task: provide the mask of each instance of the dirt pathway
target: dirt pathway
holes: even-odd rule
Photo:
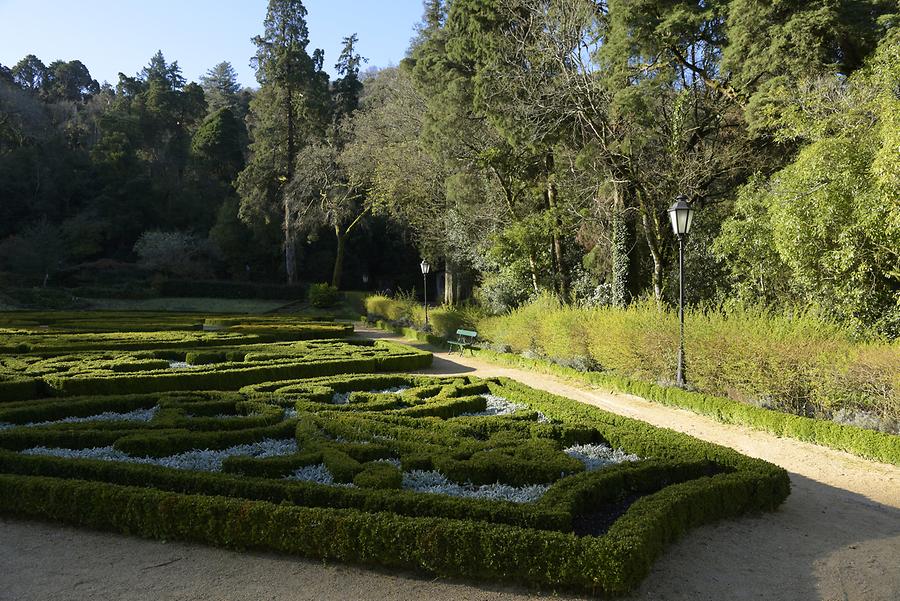
[[[779,511],[700,527],[668,549],[631,600],[800,600],[894,601],[900,598],[900,468],[864,460],[851,455],[741,427],[725,425],[692,413],[651,403],[639,398],[580,388],[552,376],[497,366],[469,357],[436,353],[433,367],[421,373],[504,376],[626,416],[687,433],[781,465],[790,472],[793,492]],[[248,600],[271,599],[360,599],[511,600],[541,598],[521,589],[424,579],[413,576],[255,553],[242,554],[196,545],[149,541],[34,522],[0,519],[0,600],[148,599]],[[390,338],[380,331],[363,331],[368,337]]]

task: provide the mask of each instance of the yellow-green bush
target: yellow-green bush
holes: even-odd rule
[[[814,416],[830,416],[839,410],[871,412],[888,421],[900,419],[900,342],[860,341],[828,320],[808,312],[778,313],[763,309],[733,308],[726,310],[689,310],[685,316],[687,372],[689,383],[700,392]],[[678,342],[678,312],[659,308],[652,302],[638,302],[625,309],[605,308],[583,308],[563,306],[551,297],[543,297],[508,314],[479,321],[476,326],[482,338],[520,353],[527,351],[564,363],[579,358],[624,376],[657,382],[670,382],[674,379]]]
[[[373,295],[365,299],[366,312],[370,315],[382,317],[391,321],[398,321],[410,318],[413,305],[413,301],[406,299],[401,300],[393,299],[383,295]]]
[[[391,322],[400,322],[402,326],[409,324],[423,330],[425,323],[425,313],[423,305],[410,298],[398,298],[392,299],[382,295],[374,295],[367,298],[365,302],[367,312],[370,317],[381,318]],[[454,337],[456,330],[465,327],[473,327],[479,318],[483,316],[482,312],[474,307],[467,306],[461,307],[444,305],[437,307],[428,307],[428,321],[433,334],[442,338]]]

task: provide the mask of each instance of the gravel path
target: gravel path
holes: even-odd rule
[[[790,472],[793,492],[779,511],[700,527],[675,544],[655,564],[649,576],[629,600],[750,600],[895,601],[900,598],[900,468],[861,459],[855,456],[737,426],[726,425],[686,411],[664,407],[631,396],[584,389],[547,375],[497,366],[473,358],[437,353],[433,367],[420,373],[512,377],[528,385],[573,398],[618,413],[724,445],[783,466]],[[240,553],[183,543],[162,543],[29,521],[0,519],[0,600],[165,599],[234,600],[288,599],[509,600],[574,597],[535,594],[516,588],[427,579],[410,575],[254,553]],[[363,330],[365,336],[386,338],[382,332]]]

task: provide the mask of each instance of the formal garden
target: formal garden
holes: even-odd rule
[[[227,4],[198,0],[175,8],[151,4],[100,11],[58,6],[42,11],[41,29],[9,28],[0,52],[0,531],[0,574],[13,574],[9,595],[28,599],[121,598],[136,590],[163,598],[179,596],[278,597],[278,586],[334,585],[319,597],[483,598],[498,590],[677,599],[742,597],[897,599],[897,578],[900,445],[900,14],[893,0],[393,0],[268,0]],[[265,575],[230,583],[204,553],[245,561]],[[157,541],[177,543],[184,557],[128,571]],[[0,22],[34,22],[23,2],[0,3]],[[139,48],[133,25],[154,21],[151,46]],[[74,566],[42,581],[31,564]],[[269,567],[287,557],[292,573],[268,576]],[[131,579],[115,585],[112,564]]]
[[[285,318],[134,314],[14,314],[3,319],[0,391],[0,508],[3,514],[44,519],[158,539],[196,541],[239,549],[266,549],[313,558],[409,569],[433,574],[618,595],[637,585],[666,546],[694,527],[715,520],[778,507],[790,492],[785,470],[716,445],[605,412],[501,378],[419,376],[406,373],[430,365],[431,354],[401,344],[346,338],[353,326]]]

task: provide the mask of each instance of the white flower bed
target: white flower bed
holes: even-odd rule
[[[483,394],[486,404],[485,411],[460,414],[462,416],[503,416],[510,415],[521,409],[527,409],[526,405],[512,402],[503,397],[498,396],[491,394]]]
[[[140,409],[124,413],[108,412],[85,417],[68,417],[57,420],[51,420],[40,422],[31,422],[24,424],[16,424],[0,423],[0,430],[16,427],[30,427],[69,423],[75,423],[111,421],[149,422],[155,415],[158,409],[158,405],[149,409]]]
[[[351,483],[340,483],[334,482],[333,475],[323,462],[319,464],[309,465],[298,469],[292,474],[286,477],[286,479],[318,483],[319,484],[337,486],[348,488],[355,488],[355,485]]]
[[[353,392],[358,392],[356,391],[348,391],[350,392],[338,393],[334,393],[332,399],[332,404],[344,405],[349,403],[349,398]],[[381,390],[367,391],[373,394],[400,394],[404,391],[410,388],[401,386],[399,387],[394,387]]]
[[[111,446],[83,449],[75,449],[36,447],[21,451],[27,455],[44,455],[67,458],[78,458],[155,465],[177,469],[214,472],[221,471],[223,461],[229,456],[246,456],[262,458],[292,454],[299,450],[294,439],[277,440],[267,439],[259,442],[234,446],[220,450],[194,450],[162,458],[150,457],[133,457]]]
[[[633,454],[628,454],[620,449],[613,449],[607,445],[599,444],[588,444],[584,445],[577,445],[564,449],[565,453],[574,458],[579,460],[584,464],[587,471],[592,471],[620,463],[640,461],[640,457]]]
[[[492,416],[505,416],[514,414],[518,410],[528,409],[527,405],[512,402],[505,398],[491,394],[482,394],[486,401],[486,407],[484,411],[478,412],[473,412],[461,414],[461,416],[469,417]],[[537,421],[540,423],[549,423],[550,420],[541,412],[537,412]]]
[[[445,476],[436,471],[413,470],[403,474],[403,488],[417,492],[440,494],[468,498],[510,501],[517,503],[525,503],[537,500],[548,490],[549,486],[545,484],[516,487],[506,484],[498,483],[486,485],[460,484],[449,481]]]
[[[174,370],[191,369],[196,367],[184,361],[169,361],[169,368]]]
[[[320,464],[310,465],[299,468],[292,474],[286,477],[286,479],[295,480],[306,481],[329,485],[334,484],[333,476],[326,466],[320,462]]]

